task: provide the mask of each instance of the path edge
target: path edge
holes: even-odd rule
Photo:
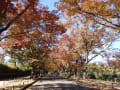
[[[38,79],[29,84],[26,85],[22,88],[19,90],[25,90],[35,83],[39,80],[41,79],[39,77]]]

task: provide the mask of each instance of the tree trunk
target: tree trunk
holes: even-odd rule
[[[35,68],[33,67],[32,66],[31,75],[30,77],[33,79],[34,79],[35,73]]]
[[[83,79],[86,79],[86,72],[83,72]]]
[[[77,75],[78,77],[77,72],[78,74],[77,68],[78,60],[76,60],[76,65],[74,71],[74,79],[77,79]]]
[[[84,67],[83,70],[83,79],[86,79],[87,71],[87,67]]]
[[[33,70],[32,68],[30,78],[33,78]]]
[[[71,75],[72,70],[70,68],[69,73],[68,79],[69,78],[70,78],[72,74]]]
[[[14,64],[15,68],[17,65],[15,61]]]

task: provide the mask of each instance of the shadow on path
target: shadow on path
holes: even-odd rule
[[[76,83],[76,82],[65,79],[60,77],[50,76],[48,77],[44,77],[41,79],[30,88],[30,90],[96,90],[98,89],[86,87],[84,86],[80,86],[80,84]]]

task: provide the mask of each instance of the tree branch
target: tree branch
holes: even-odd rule
[[[80,7],[78,7],[78,10],[82,11],[80,12],[82,14],[82,13],[85,13],[101,19],[104,20],[106,22],[110,23],[111,25],[115,26],[115,27],[113,27],[111,26],[112,28],[115,28],[115,27],[120,27],[120,25],[112,23],[111,21],[108,20],[102,16],[100,16],[91,12],[83,11]],[[110,26],[106,25],[99,22],[99,24],[101,24],[101,25],[105,25],[105,26],[110,27]],[[82,13],[81,12],[82,12]]]
[[[89,62],[99,55],[100,55],[100,53],[104,52],[104,50],[108,49],[112,44],[112,40],[111,43],[105,48],[107,49],[101,50],[98,54],[94,55],[90,60],[89,58]],[[101,54],[101,56],[102,56],[102,55]]]
[[[0,34],[5,31],[12,25],[14,21],[18,19],[23,13],[27,11],[27,9],[31,6],[29,5],[21,12],[14,18],[9,22],[5,28],[0,29]]]

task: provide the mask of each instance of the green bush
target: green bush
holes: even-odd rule
[[[4,64],[0,64],[0,79],[9,78],[14,78],[24,76],[26,76],[30,74],[30,70],[24,70],[17,67],[11,67]]]

